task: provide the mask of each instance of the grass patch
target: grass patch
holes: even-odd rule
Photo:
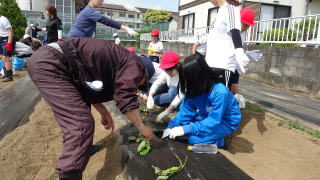
[[[261,113],[265,113],[265,109],[262,108],[250,103],[246,103],[246,109],[257,112]]]
[[[286,122],[286,121],[281,120],[278,122],[278,126],[282,126],[285,125],[289,127],[289,129],[293,128],[299,130],[308,134],[316,138],[320,139],[320,131],[313,130],[307,129],[301,126],[301,124],[299,122],[295,121]]]

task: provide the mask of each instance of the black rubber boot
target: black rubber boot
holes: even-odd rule
[[[13,81],[12,74],[12,70],[6,70],[5,73],[5,77],[2,81],[2,82],[6,82]]]
[[[59,180],[82,180],[82,173],[76,170],[72,170],[72,171],[65,172],[63,173],[59,173]]]

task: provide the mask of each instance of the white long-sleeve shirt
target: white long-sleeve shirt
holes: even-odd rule
[[[163,71],[159,77],[152,85],[150,89],[149,94],[155,94],[157,90],[160,86],[166,84],[169,88],[173,88],[171,87],[177,88],[179,81],[179,76],[178,72],[174,77],[169,76],[168,74]],[[181,103],[183,96],[178,94],[171,103],[171,105],[175,107],[175,108]]]

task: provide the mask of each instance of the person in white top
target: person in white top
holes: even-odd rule
[[[0,15],[0,40],[1,46],[0,55],[3,57],[0,59],[4,59],[4,79],[1,81],[4,82],[13,81],[12,74],[12,63],[10,59],[11,56],[13,55],[15,44],[13,40],[13,32],[12,27],[8,19],[4,16]]]
[[[245,37],[245,33],[249,28],[251,26],[255,26],[254,20],[255,18],[255,13],[249,8],[244,8],[240,10],[241,20],[241,40],[242,44],[243,44]],[[238,92],[238,88],[239,76],[240,76],[237,70],[235,72],[231,72],[230,79],[230,89],[233,94],[237,94]],[[254,52],[256,56],[260,52],[256,50],[254,51],[246,51],[246,54],[252,59],[258,60],[249,56]]]
[[[205,57],[206,53],[207,43],[207,34],[203,34],[199,36],[196,43],[193,44],[192,53],[193,54],[199,54]]]
[[[153,83],[149,92],[149,94],[147,102],[147,108],[149,109],[153,109],[155,104],[162,107],[167,107],[165,111],[158,115],[157,119],[156,117],[156,122],[160,121],[168,115],[175,109],[179,106],[181,102],[183,97],[180,95],[178,95],[178,91],[177,87],[179,82],[179,72],[178,74],[179,59],[180,59],[178,54],[174,52],[170,51],[169,51],[163,55],[161,61],[160,68],[164,70],[164,71],[157,80]],[[157,90],[163,85],[167,85],[169,89],[168,90],[167,92],[161,94],[157,94]]]
[[[149,57],[153,62],[159,63],[160,59],[160,55],[162,54],[163,49],[163,45],[159,38],[160,34],[160,31],[156,29],[153,29],[151,33],[151,37],[152,41],[150,43],[148,47],[148,51]]]
[[[116,44],[120,46],[121,42],[121,41],[118,34],[116,33],[114,33],[113,36],[115,39],[115,44]]]
[[[238,7],[241,3],[236,0],[210,0],[211,3],[216,6],[220,8],[216,19],[214,23],[214,27],[210,30],[207,43],[207,47],[206,60],[208,64],[215,72],[219,76],[219,81],[229,87],[230,74],[236,70],[240,73],[245,73],[245,68],[249,62],[249,59],[244,52],[242,45],[241,37],[240,33],[241,29],[240,12],[240,8]]]

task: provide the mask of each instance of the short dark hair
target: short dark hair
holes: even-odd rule
[[[49,14],[53,16],[57,16],[57,11],[55,7],[56,6],[51,5],[47,5],[45,10],[48,11]]]
[[[188,97],[193,97],[201,95],[203,93],[210,91],[214,82],[218,79],[216,74],[214,72],[208,65],[205,60],[204,57],[198,54],[194,54],[189,56],[181,63],[179,70],[179,84],[178,86],[182,93],[183,93]]]

